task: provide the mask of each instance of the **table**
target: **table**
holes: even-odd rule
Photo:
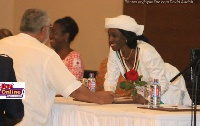
[[[132,104],[112,104],[100,105],[93,103],[89,103],[77,101],[75,101],[71,98],[66,99],[62,97],[56,97],[55,102],[53,105],[51,113],[51,126],[191,126],[191,111],[173,112],[161,111],[145,109],[137,108],[137,107],[142,105]],[[197,123],[196,121],[197,126],[200,126],[200,112],[197,112]]]

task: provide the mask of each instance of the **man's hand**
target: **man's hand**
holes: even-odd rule
[[[114,93],[110,91],[97,91],[99,92],[95,92],[96,98],[97,96],[99,100],[96,102],[99,104],[111,104],[113,102],[114,98]]]
[[[114,98],[114,93],[109,91],[105,91],[91,92],[89,89],[82,85],[81,87],[80,87],[76,90],[71,93],[70,96],[80,101],[91,102],[99,104],[111,104],[113,102]]]

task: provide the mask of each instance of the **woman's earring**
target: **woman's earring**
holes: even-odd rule
[[[127,44],[127,39],[126,42]]]

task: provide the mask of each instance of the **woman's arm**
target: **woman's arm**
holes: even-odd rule
[[[115,92],[118,80],[120,73],[120,69],[117,63],[117,59],[118,61],[116,54],[117,53],[110,48],[110,52],[108,58],[107,68],[107,72],[105,76],[104,86],[104,90],[107,91],[111,91]]]

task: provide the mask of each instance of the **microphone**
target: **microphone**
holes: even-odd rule
[[[200,59],[198,59],[200,58],[196,59],[192,62],[191,62],[189,66],[188,66],[183,70],[176,75],[175,77],[170,80],[170,82],[172,82],[182,74],[190,68],[196,65],[197,61],[198,63]]]

